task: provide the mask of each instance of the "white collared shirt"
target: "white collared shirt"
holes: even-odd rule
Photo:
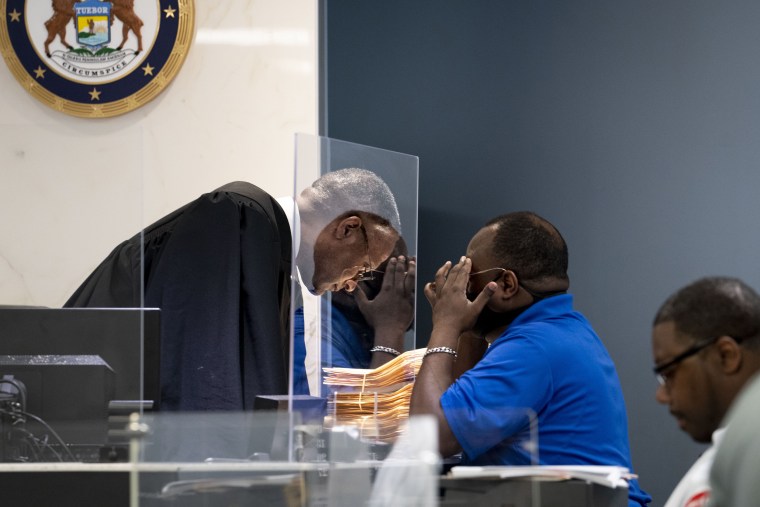
[[[292,234],[292,238],[294,251],[294,257],[297,256],[300,245],[300,214],[294,198],[290,196],[274,198],[286,214]]]
[[[706,507],[710,494],[710,490],[709,477],[716,450],[726,428],[718,428],[712,435],[712,445],[701,455],[684,476],[673,491],[664,507]]]

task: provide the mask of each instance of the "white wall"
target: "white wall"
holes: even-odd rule
[[[22,88],[4,63],[0,65],[0,284],[0,304],[60,306],[115,245],[148,224],[202,194],[232,180],[248,180],[274,195],[292,195],[295,132],[317,133],[317,0],[262,0],[218,2],[195,0],[196,27],[194,41],[182,68],[170,86],[149,104],[122,116],[106,119],[82,119],[60,113],[37,101]]]

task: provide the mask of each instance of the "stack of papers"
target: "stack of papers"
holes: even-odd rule
[[[326,375],[324,383],[333,387],[333,390],[344,391],[355,391],[390,392],[407,383],[413,382],[420,368],[426,348],[406,351],[392,360],[374,369],[339,368],[341,367],[324,368]]]
[[[452,478],[485,479],[534,478],[546,480],[561,480],[576,479],[613,488],[620,487],[628,487],[628,480],[637,478],[636,474],[631,473],[628,468],[616,466],[597,466],[567,465],[565,466],[487,466],[483,467],[473,466],[455,466],[449,472],[448,476]]]
[[[421,365],[425,348],[405,352],[387,363],[375,369],[331,368],[324,368],[326,375],[324,383],[332,388],[333,393],[328,403],[328,416],[325,424],[330,427],[347,425],[358,427],[363,437],[391,443],[398,437],[408,419],[410,399],[414,381]]]

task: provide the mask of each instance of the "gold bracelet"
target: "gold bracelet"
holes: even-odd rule
[[[428,348],[424,354],[423,359],[431,354],[438,353],[444,353],[452,355],[455,360],[458,356],[457,352],[453,348],[442,346],[438,347]]]

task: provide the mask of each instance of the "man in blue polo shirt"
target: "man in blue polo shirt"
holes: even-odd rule
[[[424,291],[433,308],[433,329],[411,399],[410,415],[433,414],[439,420],[439,446],[444,457],[462,452],[463,465],[532,465],[530,452],[523,444],[531,430],[531,413],[537,417],[538,439],[538,465],[613,465],[631,468],[625,405],[615,367],[605,348],[587,320],[573,309],[573,297],[565,291],[569,288],[567,247],[559,231],[551,223],[531,212],[517,212],[494,218],[472,238],[465,256],[455,265],[448,261],[437,271],[434,283],[427,284]],[[634,479],[629,484],[629,505],[647,505],[651,500]],[[482,357],[472,352],[483,339],[489,344]]]

